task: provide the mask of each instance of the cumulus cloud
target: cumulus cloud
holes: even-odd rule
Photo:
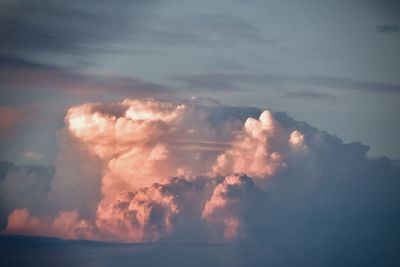
[[[294,249],[301,246],[306,254],[316,250],[322,257],[330,253],[328,244],[350,246],[346,236],[351,236],[363,252],[382,249],[379,245],[366,246],[365,239],[375,242],[391,241],[387,233],[397,236],[399,231],[393,226],[400,220],[397,207],[400,169],[387,158],[369,159],[366,155],[368,147],[359,143],[345,144],[337,137],[292,119],[284,113],[274,113],[253,108],[223,106],[217,102],[194,99],[175,103],[152,99],[140,100],[126,100],[115,103],[90,103],[70,108],[65,117],[65,127],[59,131],[59,154],[55,162],[56,171],[46,192],[39,190],[40,201],[22,202],[22,197],[12,198],[13,194],[32,184],[38,185],[35,176],[7,171],[6,179],[1,180],[2,195],[10,204],[6,233],[54,236],[70,239],[88,239],[124,242],[184,241],[219,242],[259,242],[279,257],[283,257],[285,252],[282,248]],[[24,198],[38,199],[33,190],[25,193]],[[386,225],[385,231],[379,225]]]

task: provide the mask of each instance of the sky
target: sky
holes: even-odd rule
[[[55,154],[55,130],[59,128],[67,107],[85,102],[118,100],[129,97],[189,98],[193,96],[215,99],[226,105],[254,106],[275,111],[285,111],[296,119],[306,121],[321,129],[337,135],[347,142],[360,141],[370,146],[369,155],[373,157],[384,155],[396,159],[400,158],[399,149],[400,122],[397,117],[399,111],[400,65],[399,5],[394,1],[239,1],[117,1],[111,5],[105,1],[40,1],[1,1],[0,81],[2,118],[1,159],[27,162],[26,151],[41,154],[41,163],[50,163]]]
[[[32,244],[43,242],[42,252],[54,260],[50,247],[66,245],[61,240],[77,240],[71,246],[82,254],[93,244],[113,243],[122,244],[146,244],[136,259],[153,262],[152,254],[162,257],[163,244],[192,244],[184,261],[193,262],[213,245],[223,245],[215,253],[221,253],[224,265],[291,266],[297,264],[313,266],[395,265],[399,238],[400,142],[400,104],[400,4],[393,0],[301,1],[222,0],[218,1],[151,0],[115,1],[30,1],[0,0],[0,247],[0,261],[17,260],[1,254],[11,250],[16,255],[30,253]],[[118,259],[126,265],[136,260],[129,252]],[[124,247],[106,247],[113,258]],[[245,246],[243,260],[233,251]],[[39,239],[44,236],[58,239]],[[34,237],[25,239],[19,235]]]

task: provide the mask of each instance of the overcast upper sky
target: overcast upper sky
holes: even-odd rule
[[[62,126],[64,113],[68,106],[90,101],[117,100],[129,97],[154,97],[166,99],[197,97],[213,98],[227,105],[242,105],[287,112],[290,116],[337,135],[346,142],[360,141],[370,146],[369,156],[386,155],[396,159],[400,158],[400,121],[398,117],[400,110],[400,4],[393,0],[343,0],[333,1],[305,0],[281,1],[277,0],[165,1],[157,0],[109,1],[25,1],[1,0],[0,8],[0,159],[21,162],[37,161],[50,164],[55,153],[56,141],[56,130]]]

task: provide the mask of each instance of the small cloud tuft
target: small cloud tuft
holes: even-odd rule
[[[40,153],[33,151],[26,151],[22,153],[21,156],[22,157],[29,160],[34,161],[40,161],[43,157]]]
[[[380,25],[376,26],[376,30],[381,33],[399,33],[400,31],[400,25],[384,24],[386,25]]]

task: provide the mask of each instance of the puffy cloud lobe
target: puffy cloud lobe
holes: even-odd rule
[[[294,146],[300,146],[304,145],[304,136],[300,131],[296,130],[292,132],[290,136],[289,143],[293,145]]]
[[[231,148],[219,155],[216,163],[213,167],[213,172],[228,175],[231,173],[245,173],[251,176],[259,186],[265,188],[269,178],[274,176],[286,169],[288,159],[293,153],[291,148],[296,149],[301,146],[305,150],[304,136],[297,129],[290,134],[287,129],[281,127],[270,111],[263,111],[258,119],[249,118],[245,121],[243,129],[237,136]]]
[[[184,106],[177,106],[172,104],[155,101],[126,101],[113,105],[89,104],[69,109],[66,119],[67,127],[70,132],[85,144],[89,145],[92,150],[101,157],[107,159],[122,152],[133,145],[142,145],[156,141],[164,135],[168,128],[175,124],[174,118],[178,118],[180,113],[184,112]],[[114,148],[112,151],[110,147]]]
[[[232,175],[228,176],[219,184],[215,188],[210,199],[205,204],[202,214],[202,218],[212,223],[219,224],[224,226],[223,237],[228,240],[237,238],[239,233],[239,228],[242,227],[241,223],[242,219],[239,217],[243,215],[242,199],[246,197],[246,194],[250,194],[254,186],[253,180],[246,176],[241,176],[237,174]]]
[[[174,196],[168,192],[165,186],[158,184],[154,184],[150,187],[144,188],[136,192],[122,192],[115,201],[108,206],[100,205],[97,212],[98,216],[96,220],[96,226],[106,235],[108,239],[120,241],[156,241],[162,236],[171,234],[173,230],[173,217],[179,213],[179,209]]]

